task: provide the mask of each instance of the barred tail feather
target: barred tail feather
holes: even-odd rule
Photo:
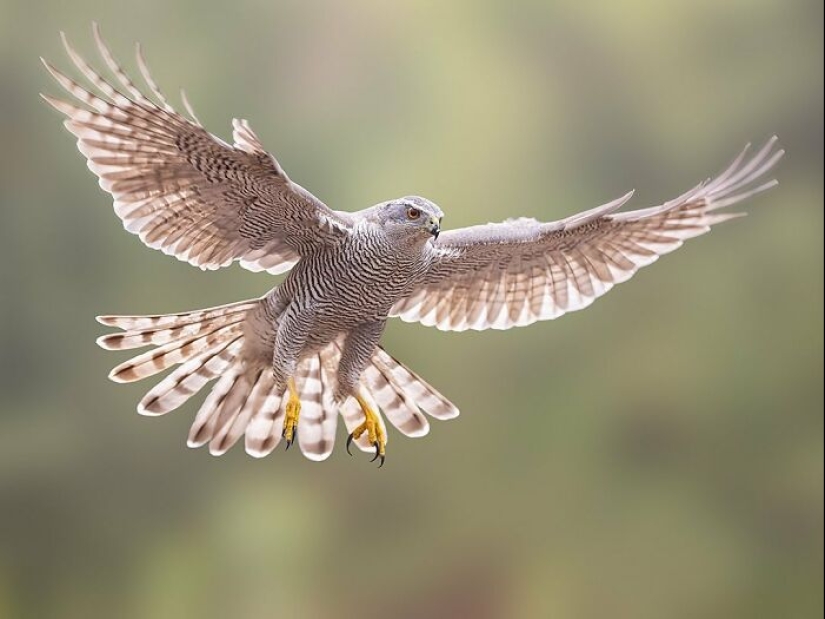
[[[262,401],[245,430],[245,451],[250,455],[257,458],[262,458],[270,454],[280,443],[282,436],[282,424],[286,409],[282,406],[284,399],[282,394],[271,389],[262,395]]]
[[[211,455],[222,455],[243,437],[246,452],[253,457],[265,457],[280,444],[287,399],[267,367],[247,367],[243,359],[245,317],[258,301],[251,300],[207,309],[175,314],[148,316],[109,316],[98,318],[103,323],[123,330],[100,337],[97,344],[108,350],[124,350],[148,346],[153,348],[117,366],[109,375],[115,382],[132,382],[154,375],[177,365],[175,369],[148,391],[138,404],[138,413],[157,417],[177,409],[215,380],[193,421],[187,443],[191,447],[207,446]],[[419,376],[379,348],[363,372],[360,389],[376,412],[386,436],[386,420],[407,437],[421,437],[430,431],[425,413],[437,419],[449,419],[458,415],[457,408]],[[297,431],[297,444],[309,460],[321,461],[332,455],[340,413],[349,433],[364,421],[363,413],[354,397],[342,402],[335,401],[336,373],[342,351],[338,341],[302,360],[298,367],[296,382],[302,405]],[[360,449],[371,453],[374,449],[365,433],[355,442]]]
[[[459,411],[457,407],[416,373],[387,353],[384,349],[379,347],[371,360],[371,365],[376,369],[390,382],[397,393],[403,394],[406,401],[414,402],[422,409],[433,418],[441,420],[453,419],[459,415]]]
[[[273,378],[271,372],[263,370],[254,384],[245,403],[234,419],[231,424],[225,424],[209,443],[209,450],[212,455],[219,456],[227,452],[248,430],[251,425],[251,421],[257,412],[265,409],[266,403],[271,396],[273,385]]]
[[[212,347],[227,343],[240,336],[242,332],[241,325],[229,325],[213,330],[206,328],[207,332],[180,340],[173,341],[135,357],[115,367],[109,374],[109,378],[116,382],[131,382],[138,381],[161,372],[172,366],[185,362],[204,353]]]
[[[148,330],[194,323],[210,322],[217,318],[234,314],[245,314],[258,304],[259,299],[249,299],[225,305],[185,312],[161,315],[139,316],[105,315],[97,317],[97,321],[103,325],[128,330]]]
[[[97,318],[101,323],[123,329],[121,333],[108,334],[97,339],[98,344],[105,349],[120,350],[152,345],[156,347],[116,366],[109,375],[115,382],[131,382],[154,375],[176,365],[181,364],[149,391],[138,404],[139,414],[154,416],[165,414],[181,406],[214,379],[219,379],[202,405],[190,431],[189,444],[196,447],[211,442],[210,451],[223,453],[243,434],[251,412],[246,405],[261,375],[248,377],[241,356],[244,340],[243,323],[247,314],[259,301],[249,300],[218,307],[173,314],[148,316],[107,316]]]
[[[363,375],[363,379],[371,392],[376,402],[388,419],[402,434],[412,437],[418,437],[426,435],[429,431],[429,424],[426,418],[421,412],[418,406],[401,387],[394,382],[387,372],[373,363],[367,366]]]
[[[203,335],[204,323],[187,323],[173,327],[162,327],[154,329],[132,330],[104,335],[97,339],[97,344],[106,350],[122,350],[138,348],[150,345],[159,346],[191,336]],[[245,314],[239,313],[219,317],[212,320],[207,324],[211,330],[219,327],[237,324],[243,321]]]
[[[200,447],[208,443],[212,438],[215,432],[218,420],[224,410],[228,411],[230,407],[238,407],[244,405],[247,386],[239,368],[234,368],[223,375],[216,383],[202,404],[191,427],[187,441],[188,446],[194,448]]]
[[[235,386],[237,394],[232,400],[228,395],[221,407],[220,415],[216,415],[214,427],[208,442],[209,453],[216,456],[222,455],[228,451],[240,436],[237,430],[237,426],[246,427],[253,411],[254,401],[257,396],[258,387],[264,373],[270,374],[261,368],[257,373],[250,377],[242,376],[237,380]]]
[[[225,372],[233,362],[239,351],[242,344],[240,336],[227,346],[225,342],[221,342],[205,353],[186,362],[170,374],[147,393],[138,405],[138,412],[145,415],[162,415],[179,407],[200,391],[205,385]]]
[[[298,385],[300,390],[302,406],[300,421],[298,425],[298,443],[301,450],[308,459],[322,461],[329,457],[333,450],[337,426],[338,408],[333,400],[329,382],[325,384],[322,378],[321,360],[319,355],[312,355],[304,361],[299,369]]]

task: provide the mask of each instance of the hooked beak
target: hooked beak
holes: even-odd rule
[[[429,230],[434,239],[437,239],[440,233],[440,220],[434,217],[431,217],[429,222],[430,224],[430,228]]]

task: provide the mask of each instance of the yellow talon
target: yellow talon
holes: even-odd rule
[[[365,416],[364,422],[357,426],[348,437],[347,446],[348,453],[351,441],[359,439],[366,432],[370,444],[374,446],[376,450],[373,461],[380,458],[379,469],[385,462],[386,436],[380,422],[378,416],[372,409],[370,405],[361,394],[356,394],[356,398]]]
[[[295,431],[296,431],[300,413],[301,405],[299,395],[293,378],[289,378],[287,382],[287,386],[289,394],[289,398],[286,405],[285,416],[283,424],[283,431],[282,435],[286,442],[286,447],[288,450],[294,440]]]

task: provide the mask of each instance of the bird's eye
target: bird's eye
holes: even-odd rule
[[[422,212],[418,209],[413,207],[409,207],[406,212],[406,215],[409,220],[415,220],[419,218]]]

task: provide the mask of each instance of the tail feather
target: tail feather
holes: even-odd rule
[[[372,363],[365,368],[363,380],[370,390],[376,402],[392,424],[406,436],[417,437],[426,435],[429,431],[429,423],[415,402],[410,399],[403,389],[399,388],[388,375],[386,371]]]
[[[246,452],[255,457],[263,457],[272,452],[281,442],[286,399],[266,366],[248,366],[243,353],[245,341],[244,325],[247,314],[260,301],[250,300],[219,307],[167,315],[98,317],[101,323],[124,330],[98,338],[98,344],[105,349],[124,350],[148,346],[155,347],[117,366],[109,375],[115,382],[131,382],[154,375],[176,365],[175,369],[149,391],[138,404],[138,412],[144,415],[161,415],[178,408],[217,378],[195,417],[188,436],[188,446],[195,447],[207,445],[211,455],[223,455],[243,436]],[[437,419],[449,419],[459,415],[456,407],[411,370],[379,348],[368,363],[361,380],[361,391],[376,412],[386,436],[386,420],[406,436],[417,437],[428,434],[429,424],[424,412]],[[363,413],[354,397],[341,402],[335,401],[336,373],[341,354],[341,342],[337,341],[301,362],[295,379],[303,405],[297,431],[297,444],[308,459],[319,461],[328,458],[333,450],[340,413],[349,433],[363,422]],[[365,433],[355,443],[362,450],[371,453],[374,449]]]
[[[176,364],[183,363],[216,345],[238,337],[242,332],[242,327],[238,323],[212,329],[206,326],[204,333],[183,339],[173,341],[135,357],[119,365],[112,370],[109,376],[114,382],[133,382],[157,374]]]
[[[459,409],[428,383],[405,365],[394,358],[379,346],[372,358],[372,364],[384,374],[393,384],[395,389],[405,394],[411,400],[417,403],[423,410],[436,419],[443,420],[453,419],[459,415]]]
[[[245,449],[248,454],[257,458],[261,458],[270,454],[278,445],[282,437],[282,425],[285,412],[283,394],[270,389],[264,394],[260,407],[255,411],[251,420],[245,430]]]
[[[217,430],[218,422],[225,410],[228,415],[232,408],[241,407],[245,403],[248,387],[247,382],[239,368],[233,368],[219,379],[201,406],[190,429],[187,443],[189,447],[200,447],[208,443],[212,438]]]
[[[205,385],[225,372],[231,365],[243,342],[236,339],[228,346],[223,342],[218,344],[205,353],[186,362],[170,374],[147,393],[140,402],[138,406],[138,412],[145,415],[161,415],[169,412],[179,407],[200,391]]]
[[[271,373],[264,370],[260,374],[243,406],[231,424],[225,424],[209,443],[209,450],[212,455],[219,456],[227,452],[247,431],[251,425],[251,421],[256,413],[263,408],[273,386],[273,379]]]
[[[252,412],[250,400],[252,400],[264,370],[262,369],[249,380],[244,376],[239,377],[236,386],[238,394],[233,400],[229,394],[224,402],[214,425],[214,429],[208,443],[210,454],[218,456],[226,452],[235,442],[229,435],[240,418],[243,422],[242,415],[247,418],[247,411]]]
[[[244,318],[244,314],[231,314],[219,317],[207,323],[189,323],[172,327],[164,327],[155,329],[131,330],[120,333],[107,334],[97,339],[97,344],[106,350],[123,350],[144,347],[150,345],[158,346],[189,337],[203,335],[204,328],[212,330],[218,327],[241,323]]]
[[[245,313],[255,308],[259,301],[255,298],[229,304],[187,312],[161,315],[139,316],[107,315],[97,317],[97,321],[103,325],[128,330],[147,330],[193,323],[211,322],[213,319],[231,314]]]
[[[312,355],[303,362],[299,373],[298,384],[302,404],[300,420],[298,427],[298,443],[305,456],[312,460],[320,461],[329,457],[333,450],[337,425],[338,410],[322,381],[320,356]]]

